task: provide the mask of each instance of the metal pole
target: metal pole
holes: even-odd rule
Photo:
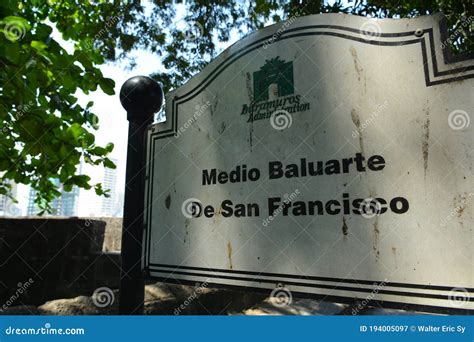
[[[144,293],[144,281],[141,266],[145,197],[145,167],[146,163],[145,154],[145,143],[148,126],[152,123],[154,114],[159,111],[163,102],[163,93],[159,84],[147,76],[136,76],[126,81],[123,85],[120,92],[120,100],[122,105],[127,111],[127,118],[129,122],[124,208],[122,237],[120,294],[119,313],[123,315],[143,315]]]

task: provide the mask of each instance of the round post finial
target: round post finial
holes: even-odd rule
[[[136,76],[127,80],[122,86],[120,92],[120,102],[128,114],[127,119],[134,122],[141,123],[145,123],[153,120],[153,114],[159,111],[163,103],[163,99],[164,97],[162,89],[158,82],[147,76]]]

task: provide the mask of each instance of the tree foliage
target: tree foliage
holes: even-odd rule
[[[0,120],[0,193],[7,195],[12,182],[30,185],[37,192],[36,203],[40,210],[50,210],[50,202],[61,194],[53,180],[59,180],[65,190],[70,191],[74,185],[86,189],[94,187],[97,194],[104,195],[101,184],[91,185],[89,176],[77,174],[81,158],[92,164],[116,167],[107,156],[113,149],[112,143],[104,147],[96,145],[93,132],[98,126],[98,117],[90,111],[91,101],[84,108],[76,102],[75,91],[80,90],[87,94],[99,87],[106,93],[112,95],[114,91],[114,81],[104,77],[96,65],[104,62],[104,56],[83,44],[78,28],[74,29],[63,27],[66,37],[78,42],[73,52],[69,53],[51,36],[52,29],[47,20],[75,18],[79,12],[72,1],[50,6],[46,1],[30,1],[20,2],[3,0],[0,5],[1,21],[0,44]]]
[[[81,158],[91,164],[115,167],[107,157],[113,148],[112,144],[102,147],[95,144],[93,131],[98,128],[98,117],[90,110],[92,102],[83,107],[77,103],[76,92],[81,91],[87,94],[99,88],[111,96],[114,92],[114,81],[104,77],[98,67],[105,62],[125,59],[131,68],[135,67],[132,52],[138,49],[147,50],[161,57],[164,70],[158,70],[153,76],[162,83],[166,91],[181,85],[200,70],[220,52],[218,42],[228,42],[231,32],[237,32],[242,36],[273,22],[278,22],[292,17],[320,13],[344,13],[381,18],[414,17],[441,11],[445,13],[450,32],[456,38],[450,41],[453,51],[457,53],[473,52],[474,48],[472,33],[472,0],[415,0],[407,1],[373,0],[334,1],[282,0],[229,1],[217,0],[184,0],[186,11],[183,19],[177,20],[177,2],[156,0],[147,3],[134,0],[86,0],[2,0],[0,4],[0,96],[0,193],[8,193],[10,181],[31,185],[38,195],[36,202],[39,207],[47,210],[52,199],[60,194],[52,179],[58,179],[68,191],[74,186],[88,189],[94,186],[97,194],[105,194],[100,184],[91,185],[89,176],[77,174]],[[70,54],[52,36],[53,25],[62,34],[62,38],[74,44],[74,51]]]
[[[154,73],[156,79],[163,83],[165,91],[179,86],[201,69],[220,52],[216,47],[216,42],[226,42],[229,38],[229,33],[233,30],[238,31],[241,35],[262,28],[272,22],[279,22],[293,17],[323,13],[344,13],[375,18],[409,18],[441,12],[445,13],[449,34],[455,38],[448,42],[453,52],[459,54],[474,51],[473,23],[474,19],[473,4],[471,0],[403,0],[399,1],[385,0],[349,0],[348,2],[336,1],[302,0],[261,0],[251,1],[194,0],[196,1],[186,1],[186,15],[184,19],[187,25],[183,28],[173,23],[166,27],[168,32],[166,36],[159,46],[153,46],[154,51],[163,56],[163,61],[166,71]],[[158,16],[164,12],[163,20],[170,12],[162,8],[170,8],[161,2],[154,0],[153,15]]]

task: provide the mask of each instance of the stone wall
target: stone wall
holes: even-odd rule
[[[0,314],[117,314],[118,293],[120,274],[120,251],[122,218],[95,218],[91,219],[69,218],[0,218]],[[147,281],[145,310],[146,314],[226,314],[231,311],[238,312],[253,305],[264,298],[261,294],[257,294],[218,290],[205,287],[200,288]],[[90,296],[101,288],[114,289],[114,299],[110,306],[104,308],[95,306]]]
[[[1,218],[0,223],[0,310],[5,304],[9,306],[15,304],[41,304],[48,300],[59,298],[70,298],[79,295],[89,295],[97,288],[103,286],[117,288],[119,284],[120,266],[120,253],[103,253],[106,222],[98,220],[71,218]]]
[[[103,221],[106,223],[105,233],[103,247],[103,252],[119,252],[121,249],[121,243],[122,225],[123,221],[122,218],[110,217],[98,217],[93,219]]]

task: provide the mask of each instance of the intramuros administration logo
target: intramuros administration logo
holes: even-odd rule
[[[251,122],[263,119],[269,119],[275,111],[283,110],[291,114],[309,110],[310,104],[301,102],[301,95],[294,94],[294,82],[293,61],[286,62],[277,57],[265,61],[265,64],[257,71],[253,72],[253,99],[252,103],[242,105],[241,115],[249,115],[247,122]]]

